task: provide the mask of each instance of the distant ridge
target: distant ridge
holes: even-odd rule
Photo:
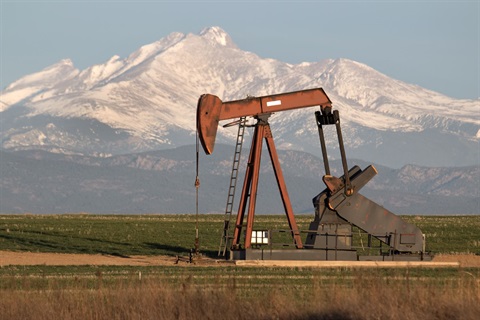
[[[164,213],[195,213],[195,146],[191,145],[173,149],[115,156],[108,158],[68,155],[36,150],[10,152],[0,151],[0,213],[74,213],[81,212],[117,214]],[[379,165],[375,165],[379,173],[360,192],[396,214],[442,215],[447,214],[480,214],[480,199],[478,195],[478,182],[480,178],[480,166],[449,168],[432,168],[409,165],[397,170]],[[323,165],[320,158],[304,152],[279,150],[279,155],[294,212],[298,214],[313,214],[312,198],[325,188],[321,178],[323,174]],[[201,213],[224,213],[233,151],[233,146],[217,144],[213,156],[200,156],[199,176],[202,184],[199,189],[199,209]],[[268,161],[264,161],[261,171],[256,213],[284,213],[273,173]],[[331,161],[332,175],[341,176],[341,166],[340,161]],[[359,160],[349,159],[350,166],[357,165],[363,168],[370,164]],[[241,171],[245,168],[246,155],[242,159]],[[234,210],[239,209],[236,202]]]

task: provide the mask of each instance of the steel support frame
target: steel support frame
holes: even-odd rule
[[[294,241],[297,248],[303,248],[303,246],[299,231],[294,215],[291,203],[286,186],[272,135],[268,121],[264,119],[259,118],[255,127],[243,186],[239,206],[232,245],[232,249],[241,249],[241,232],[243,227],[243,223],[248,201],[248,210],[245,239],[244,248],[247,249],[251,248],[251,237],[253,229],[255,209],[258,185],[260,168],[263,138],[265,139],[275,175],[281,198]]]
[[[345,195],[349,196],[353,194],[354,190],[352,188],[349,175],[348,174],[348,168],[345,150],[341,128],[340,123],[340,118],[338,110],[334,110],[332,114],[331,109],[322,109],[322,112],[316,110],[315,114],[319,135],[320,140],[323,159],[325,170],[325,175],[330,175],[330,169],[328,161],[327,151],[325,139],[323,129],[323,125],[335,125],[336,129],[339,146],[344,174],[344,180]]]

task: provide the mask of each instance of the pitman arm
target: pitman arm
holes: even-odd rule
[[[197,129],[202,146],[206,154],[210,154],[213,152],[216,136],[219,121],[247,116],[255,117],[262,114],[271,113],[307,107],[320,106],[323,110],[328,107],[331,107],[331,102],[322,88],[311,89],[293,92],[232,101],[228,102],[223,102],[217,96],[209,94],[204,94],[200,96],[197,106]]]

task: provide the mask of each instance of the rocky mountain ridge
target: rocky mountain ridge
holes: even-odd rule
[[[219,27],[210,27],[197,34],[184,34],[176,32],[154,43],[145,45],[124,59],[115,55],[106,62],[81,70],[76,69],[70,60],[66,59],[35,74],[25,76],[6,87],[0,95],[0,133],[3,150],[26,150],[41,149],[53,152],[104,157],[114,155],[166,149],[195,143],[195,111],[197,98],[204,93],[216,94],[224,101],[318,87],[323,87],[341,115],[345,141],[349,156],[398,168],[408,164],[428,166],[465,166],[479,164],[480,126],[479,100],[459,100],[390,78],[361,63],[345,59],[331,59],[294,65],[262,57],[238,48],[228,34]],[[270,119],[278,149],[307,151],[319,156],[318,137],[312,108],[274,114]],[[232,143],[236,132],[234,128],[218,128],[218,142]],[[330,155],[336,159],[336,135],[331,135],[326,138],[334,151]]]
[[[172,149],[116,156],[106,158],[52,153],[41,150],[31,150],[10,152],[0,151],[1,160],[0,175],[1,213],[71,213],[80,212],[103,213],[195,213],[195,146],[190,145]],[[478,183],[480,179],[480,166],[445,168],[436,168],[407,165],[398,170],[374,164],[379,173],[359,192],[397,214],[480,214],[480,202]],[[321,178],[324,173],[321,159],[311,154],[292,150],[279,150],[279,156],[294,212],[313,214],[312,198],[325,188]],[[199,175],[201,183],[199,190],[199,212],[204,213],[221,213],[225,210],[233,151],[232,146],[218,144],[214,156],[200,156]],[[270,163],[265,159],[262,163],[256,213],[284,213]],[[331,161],[332,175],[342,176],[340,161]],[[357,165],[363,168],[371,164],[360,160],[350,159],[349,166]],[[242,180],[244,175],[242,171],[239,176]]]

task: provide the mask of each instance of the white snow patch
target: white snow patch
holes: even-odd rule
[[[40,145],[44,145],[45,143],[46,138],[47,138],[45,134],[41,132],[40,132],[38,136],[38,140]]]
[[[307,67],[313,64],[312,62],[302,62],[297,65],[300,67]]]
[[[16,87],[19,87],[36,83],[43,83],[54,81],[64,74],[67,76],[75,76],[78,72],[78,70],[74,68],[73,62],[69,59],[64,59],[55,64],[48,67],[38,72],[25,76],[9,85],[5,91],[12,90]]]
[[[8,106],[12,105],[19,102],[24,99],[25,99],[39,91],[41,88],[34,86],[32,87],[25,87],[25,88],[3,93],[0,96],[0,101],[3,102],[2,106],[0,110],[1,111],[3,111],[8,108]]]
[[[227,46],[229,37],[227,33],[219,27],[209,27],[211,28],[206,28],[199,34],[202,36],[209,39],[214,41],[219,44],[223,46]]]

